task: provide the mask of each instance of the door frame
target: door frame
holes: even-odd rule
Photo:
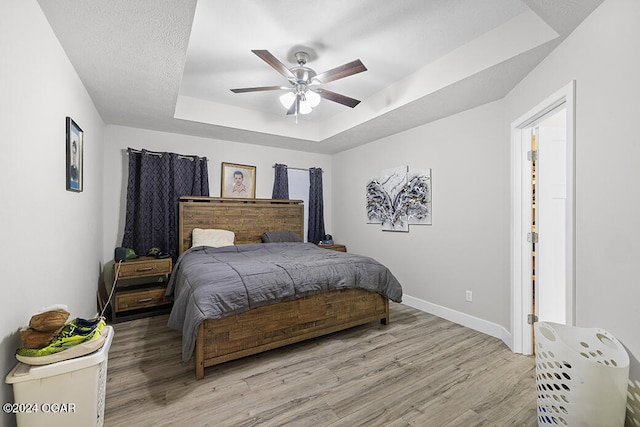
[[[527,324],[526,317],[530,314],[533,298],[531,290],[531,268],[523,262],[523,251],[527,248],[531,253],[531,246],[527,241],[526,235],[530,230],[530,224],[525,224],[527,215],[525,198],[529,196],[523,193],[523,180],[528,163],[522,141],[523,132],[546,114],[564,104],[566,113],[567,169],[567,180],[566,241],[565,249],[566,263],[566,324],[575,326],[575,86],[576,82],[572,81],[516,120],[511,125],[511,261],[511,279],[512,287],[511,318],[512,352],[532,355],[531,334],[531,326]]]

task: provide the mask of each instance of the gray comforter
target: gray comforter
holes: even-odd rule
[[[402,289],[398,281],[386,267],[369,257],[323,249],[308,243],[269,243],[265,244],[249,244],[216,248],[204,246],[192,248],[181,255],[174,268],[167,289],[167,295],[173,296],[174,304],[168,322],[169,326],[183,332],[182,357],[186,362],[192,355],[199,325],[204,319],[215,319],[273,303],[294,299],[329,290],[349,288],[359,288],[380,293],[394,302],[401,302]]]

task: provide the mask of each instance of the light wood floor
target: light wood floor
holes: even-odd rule
[[[534,358],[514,354],[499,340],[400,304],[391,303],[391,321],[388,327],[374,323],[205,369],[205,380],[195,381],[192,361],[183,364],[180,359],[181,334],[166,327],[167,315],[116,324],[114,341],[109,352],[105,426],[314,426],[537,426]]]

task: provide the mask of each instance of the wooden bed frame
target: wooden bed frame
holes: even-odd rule
[[[348,289],[324,293],[262,307],[220,319],[205,320],[200,324],[195,348],[195,368],[197,380],[204,378],[204,368],[224,362],[375,321],[385,324],[389,323],[389,304],[388,299],[376,293],[358,289]],[[235,244],[261,243],[261,234],[268,231],[292,230],[302,236],[304,232],[303,206],[301,200],[242,199],[196,197],[181,197],[179,205],[179,253],[191,248],[191,233],[194,228],[213,229],[225,229],[235,232]]]

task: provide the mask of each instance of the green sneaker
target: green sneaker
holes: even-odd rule
[[[75,342],[79,343],[85,341],[84,337],[93,332],[97,329],[99,331],[103,329],[106,324],[103,317],[89,320],[77,318],[66,324],[58,334],[56,339],[63,339],[65,345],[71,345]]]
[[[90,320],[77,318],[67,324],[48,346],[38,349],[21,348],[17,350],[16,355],[27,357],[40,357],[47,356],[61,352],[79,344],[97,339],[101,336],[100,332],[106,325],[105,321],[101,318]]]
[[[45,365],[68,360],[87,355],[96,351],[103,347],[109,334],[113,334],[113,327],[107,326],[100,330],[96,329],[91,333],[87,340],[79,344],[73,345],[57,352],[51,354],[38,356],[22,355],[17,352],[15,356],[17,360],[23,363],[31,365]]]

